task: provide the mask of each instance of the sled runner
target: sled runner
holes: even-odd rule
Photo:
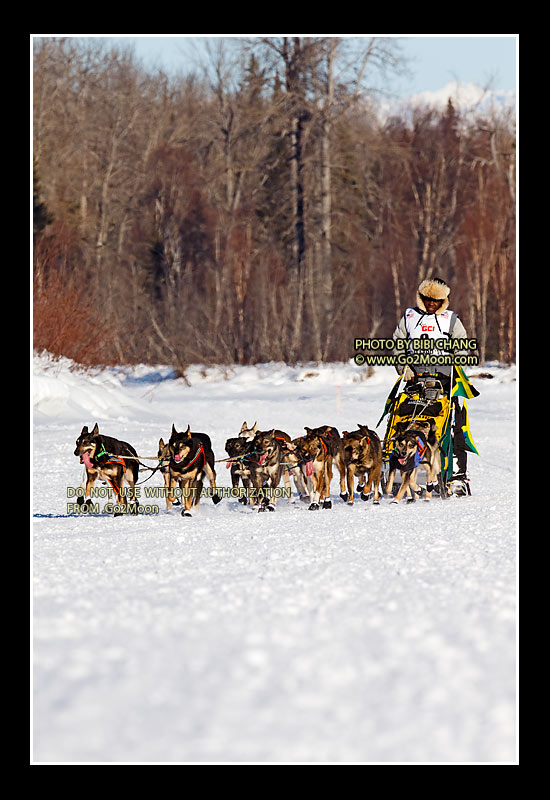
[[[384,418],[389,415],[382,447],[383,462],[381,480],[383,492],[385,492],[391,468],[390,462],[394,453],[396,435],[405,431],[423,431],[423,436],[419,437],[419,454],[426,441],[430,440],[434,446],[437,442],[441,466],[435,491],[443,500],[452,493],[452,481],[454,469],[453,454],[454,419],[456,406],[454,398],[459,397],[471,398],[479,394],[470,383],[461,368],[455,368],[452,373],[448,391],[444,390],[440,377],[436,374],[426,373],[418,374],[414,383],[405,383],[399,377],[388,396],[382,416],[378,423],[378,427]],[[478,454],[469,430],[466,400],[464,400],[465,418],[466,422],[462,427],[466,449]],[[398,493],[399,482],[393,484],[393,492]],[[418,479],[422,480],[423,474],[419,471]]]

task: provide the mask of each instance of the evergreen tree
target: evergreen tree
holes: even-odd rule
[[[51,223],[53,219],[52,215],[48,211],[46,206],[41,199],[41,193],[40,182],[37,171],[36,161],[34,159],[33,164],[33,233],[34,237],[41,233],[47,225]]]

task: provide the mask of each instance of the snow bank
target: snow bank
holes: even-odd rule
[[[217,386],[220,391],[228,395],[242,390],[256,392],[259,386],[267,388],[288,386],[294,384],[306,384],[309,390],[331,391],[368,382],[369,387],[391,386],[397,375],[392,367],[360,368],[354,362],[325,364],[308,363],[295,366],[275,362],[248,366],[234,365],[190,365],[183,380],[172,367],[142,365],[96,369],[83,369],[67,358],[55,359],[47,355],[35,355],[33,365],[33,406],[36,420],[52,418],[88,419],[92,417],[125,421],[140,409],[140,400],[146,398],[163,383],[182,393],[189,387],[203,388]],[[508,382],[516,380],[516,366],[502,366],[497,362],[488,362],[481,367],[466,369],[467,374],[483,381],[493,379],[497,382]]]
[[[52,418],[77,419],[92,417],[111,417],[123,421],[128,418],[124,410],[130,410],[132,406],[122,388],[124,376],[112,369],[92,370],[83,370],[68,359],[53,359],[46,356],[35,356],[33,375],[33,406],[36,420]]]

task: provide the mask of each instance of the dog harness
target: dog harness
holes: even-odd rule
[[[93,462],[97,462],[103,458],[107,458],[107,460],[100,464],[98,463],[98,467],[102,469],[110,465],[116,464],[122,467],[123,476],[127,468],[127,465],[123,457],[111,455],[106,451],[104,443],[102,441],[100,452],[94,456]],[[120,487],[117,486],[109,476],[105,476],[106,479],[118,498],[120,498]]]
[[[415,452],[405,459],[398,457],[396,448],[394,450],[390,459],[395,467],[401,471],[408,472],[418,467],[422,461],[428,445],[418,436],[416,437],[417,447]]]
[[[327,445],[321,436],[319,438],[324,449],[324,459],[322,460],[326,461],[328,456],[328,449]]]
[[[313,465],[315,458],[305,462],[306,470],[306,475],[310,477],[313,473]],[[327,461],[328,455],[328,448],[326,443],[321,436],[317,435],[317,437],[321,443],[324,449],[323,463]]]
[[[414,456],[415,462],[415,467],[417,467],[421,462],[423,458],[427,448],[427,444],[419,437],[417,437],[417,450]]]
[[[179,466],[177,467],[190,467],[202,454],[203,462],[203,467],[206,462],[206,458],[202,444],[199,441],[197,453],[193,459],[187,463],[183,463],[183,465],[181,461],[176,461],[174,457],[173,462]]]

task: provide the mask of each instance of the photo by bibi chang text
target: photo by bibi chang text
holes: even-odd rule
[[[354,338],[354,349],[368,352],[356,352],[354,356],[355,363],[359,366],[367,365],[378,366],[431,366],[444,365],[479,366],[479,357],[472,352],[477,350],[477,339],[423,338],[408,339],[374,338]]]

